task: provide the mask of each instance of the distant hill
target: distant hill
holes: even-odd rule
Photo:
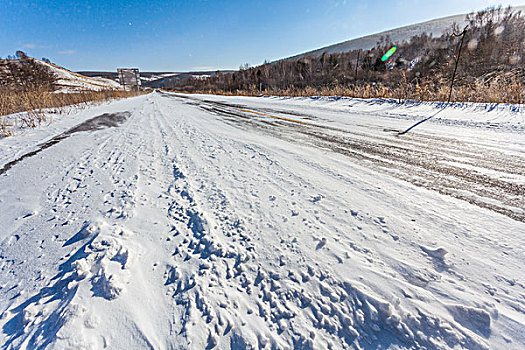
[[[191,77],[202,78],[209,77],[215,75],[217,71],[198,71],[196,72],[140,72],[140,78],[143,87],[158,88],[162,88],[164,84],[187,79]],[[118,81],[118,76],[116,72],[94,71],[79,71],[78,73],[89,77],[110,79],[114,81]],[[234,71],[229,70],[227,71],[221,71],[221,73],[229,73]]]
[[[462,27],[465,23],[467,14],[461,14],[432,20],[402,27],[374,34],[354,39],[349,40],[297,55],[287,58],[288,59],[296,59],[307,56],[318,56],[325,52],[328,54],[337,53],[341,53],[359,49],[366,50],[373,48],[381,37],[389,36],[392,42],[398,42],[407,41],[414,36],[425,32],[435,37],[441,35],[455,23]],[[520,11],[525,14],[525,6],[513,7],[514,11]]]

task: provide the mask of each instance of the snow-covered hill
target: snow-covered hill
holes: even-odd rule
[[[446,107],[433,103],[398,104],[382,100],[230,97],[152,93],[63,116],[55,115],[53,124],[0,140],[0,349],[103,349],[525,349],[525,276],[523,269],[525,250],[525,114],[520,106],[461,104]],[[435,116],[403,136],[398,133],[431,114]]]
[[[400,42],[407,41],[413,36],[421,34],[425,32],[434,36],[439,36],[449,29],[455,22],[460,28],[465,24],[466,14],[461,14],[432,20],[416,24],[406,26],[346,41],[304,53],[293,56],[287,59],[296,59],[302,57],[311,55],[316,56],[320,55],[325,52],[328,54],[346,52],[359,49],[366,50],[373,48],[381,37],[389,36],[392,42]],[[513,8],[516,11],[520,11],[525,14],[525,6],[518,6]]]
[[[57,84],[59,92],[73,92],[90,90],[93,91],[98,91],[108,89],[120,89],[121,87],[119,83],[110,79],[89,77],[70,71],[53,63],[49,63],[36,59],[31,58],[40,64],[49,68],[56,76],[58,80]]]

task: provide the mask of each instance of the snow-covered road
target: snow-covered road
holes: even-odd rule
[[[398,104],[379,100],[254,98],[155,93],[100,106],[57,119],[52,125],[0,141],[0,349],[28,348],[203,349],[298,348],[411,348],[522,349],[525,345],[525,113],[512,106],[468,105],[442,109],[434,104]],[[436,117],[401,137],[397,132],[434,113]]]

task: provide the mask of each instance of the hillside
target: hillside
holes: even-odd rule
[[[463,36],[453,35],[458,29],[453,24],[440,36],[429,36],[425,31],[397,45],[397,51],[388,59],[382,59],[385,52],[392,48],[393,42],[400,36],[386,37],[378,35],[378,41],[370,50],[354,50],[338,53],[330,53],[323,50],[316,51],[323,54],[293,59],[282,60],[240,70],[232,74],[217,75],[204,80],[190,79],[170,86],[173,90],[195,92],[200,91],[204,92],[211,91],[228,94],[259,95],[310,96],[318,95],[369,98],[377,97],[416,100],[524,103],[525,69],[523,61],[525,42],[525,18],[520,11],[510,8],[490,8],[468,15],[465,19],[468,27]],[[406,35],[411,31],[406,28],[397,32]],[[458,54],[458,47],[462,47],[460,60]],[[443,26],[447,21],[438,21]],[[376,40],[368,39],[371,43]],[[454,87],[451,91],[452,80]]]
[[[0,77],[2,81],[2,86],[9,88],[13,88],[23,86],[27,89],[27,85],[32,83],[32,88],[39,86],[45,85],[56,92],[62,92],[66,93],[70,92],[93,91],[111,90],[120,89],[120,84],[112,80],[103,78],[88,77],[68,70],[55,64],[30,57],[19,58],[21,59],[0,60]]]
[[[372,49],[381,38],[389,36],[392,42],[400,42],[407,41],[414,36],[426,33],[435,37],[439,36],[446,32],[455,23],[462,28],[466,23],[466,14],[460,14],[432,20],[398,28],[349,40],[290,57],[286,59],[296,59],[307,56],[318,56],[325,52],[328,54],[348,52],[354,50],[367,50]],[[514,7],[515,11],[525,12],[525,6]]]
[[[39,126],[46,122],[51,121],[53,117],[49,115],[48,110],[54,113],[64,113],[65,109],[70,107],[74,109],[85,108],[88,104],[105,102],[113,99],[134,96],[142,92],[124,92],[118,83],[108,79],[87,77],[70,71],[52,63],[32,58],[21,52],[18,59],[0,59],[0,139],[13,135],[22,128],[31,128]]]
[[[49,63],[35,59],[34,60],[50,69],[55,75],[57,79],[56,84],[60,92],[68,92],[89,90],[98,91],[108,89],[120,89],[120,84],[117,82],[106,78],[88,77],[75,72],[70,71],[53,63]]]

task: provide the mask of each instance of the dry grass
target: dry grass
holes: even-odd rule
[[[316,88],[312,87],[298,88],[292,87],[285,89],[267,89],[260,91],[254,85],[247,90],[237,91],[210,90],[197,92],[204,93],[226,95],[251,96],[268,95],[294,97],[328,96],[338,96],[358,98],[378,98],[395,99],[400,102],[408,100],[427,101],[436,101],[443,102],[448,100],[449,92],[449,82],[443,81],[438,84],[434,81],[423,81],[418,84],[410,84],[403,78],[400,83],[393,87],[389,87],[379,84],[372,84],[361,86],[349,86],[339,85]],[[514,75],[503,74],[487,79],[478,79],[471,83],[454,86],[451,102],[505,103],[514,104],[525,104],[525,84],[522,79]]]
[[[12,126],[32,127],[36,127],[45,122],[50,114],[59,114],[68,113],[73,105],[77,108],[84,108],[95,103],[102,103],[114,99],[135,96],[145,92],[135,92],[108,90],[98,91],[88,91],[73,93],[51,93],[47,87],[42,87],[29,91],[16,91],[4,89],[0,91],[0,136],[11,136],[13,133]],[[5,116],[12,115],[8,118]]]

